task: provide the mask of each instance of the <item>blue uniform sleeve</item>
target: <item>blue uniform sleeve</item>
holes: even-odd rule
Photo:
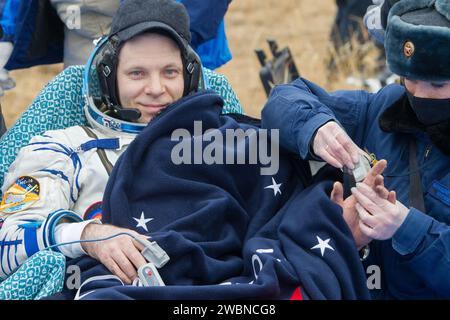
[[[262,112],[262,127],[268,129],[280,129],[280,144],[292,152],[299,153],[303,159],[311,159],[310,144],[318,128],[330,121],[337,121],[357,144],[361,146],[368,112],[373,95],[364,91],[337,91],[331,94],[318,86],[304,79],[300,78],[290,84],[275,86]]]
[[[4,34],[1,41],[12,41],[14,40],[16,24],[17,24],[17,14],[19,11],[21,3],[21,0],[0,0],[0,24],[3,30]]]
[[[432,289],[440,296],[450,298],[450,245],[450,227],[447,225],[436,220],[415,208],[411,208],[410,212],[404,222],[397,231],[392,239],[392,245],[395,251],[403,256],[402,263],[410,265],[410,269],[414,272]]]
[[[197,47],[202,43],[215,37],[217,34],[218,29],[225,15],[231,0],[181,0],[181,1],[189,13],[191,24],[190,28],[192,36],[192,41],[191,43],[193,48]]]

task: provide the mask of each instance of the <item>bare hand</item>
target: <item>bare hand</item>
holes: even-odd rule
[[[358,183],[356,188],[352,188],[352,193],[358,201],[356,205],[360,220],[360,229],[363,234],[374,239],[381,240],[390,239],[395,233],[404,221],[409,211],[401,202],[397,201],[395,193],[389,191],[383,187],[377,186],[375,191],[371,188],[363,184]]]
[[[390,202],[394,204],[396,203],[396,192],[387,190],[384,185],[384,177],[380,175],[377,175],[375,179],[375,183],[374,188],[373,188],[382,199],[386,199]]]
[[[343,129],[334,121],[330,121],[318,129],[313,142],[313,150],[315,154],[331,165],[340,169],[344,166],[354,170],[355,165],[359,160],[359,154],[364,153],[351,139]]]
[[[82,247],[90,256],[99,261],[112,273],[117,276],[125,283],[130,284],[137,276],[137,269],[146,263],[145,259],[139,251],[143,249],[142,245],[127,235],[122,235],[109,240],[86,243],[82,243]],[[110,225],[88,224],[83,231],[81,236],[81,240],[90,240],[94,239],[105,238],[122,232],[126,232],[132,234],[137,237],[147,238],[132,230],[117,227]]]
[[[356,207],[356,199],[353,195],[343,200],[343,187],[340,182],[336,182],[331,193],[331,200],[342,207],[343,211],[343,217],[350,229],[354,238],[357,248],[359,249],[371,242],[372,238],[366,234],[363,233],[360,227],[360,219]],[[379,188],[382,181],[379,177],[386,167],[388,163],[384,160],[379,160],[369,172],[363,182],[366,186]]]

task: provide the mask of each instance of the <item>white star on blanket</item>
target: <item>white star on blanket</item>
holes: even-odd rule
[[[139,219],[135,218],[133,218],[137,223],[136,228],[141,227],[146,231],[148,232],[148,230],[146,224],[154,219],[152,218],[146,219],[144,215],[144,214],[143,210]]]
[[[278,192],[279,193],[281,194],[281,190],[280,188],[282,184],[283,183],[277,184],[274,178],[272,176],[272,185],[267,186],[263,189],[273,189],[274,193],[274,196],[276,196]]]
[[[314,249],[320,249],[322,257],[323,257],[326,250],[326,249],[330,249],[334,251],[334,247],[333,249],[329,244],[329,242],[331,239],[329,238],[325,240],[323,240],[318,236],[316,236],[317,240],[318,240],[318,244],[311,248],[311,250]]]

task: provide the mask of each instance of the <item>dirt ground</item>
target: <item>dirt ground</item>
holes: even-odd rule
[[[267,38],[277,39],[280,48],[289,46],[293,54],[297,66],[301,74],[307,78],[325,87],[330,87],[325,76],[326,72],[325,56],[329,40],[330,29],[334,19],[336,8],[334,0],[234,0],[231,4],[226,16],[226,30],[233,59],[225,66],[217,70],[226,75],[237,94],[247,114],[258,118],[266,100],[266,96],[259,78],[259,72],[260,66],[253,49],[261,48],[268,52]],[[11,126],[25,108],[29,105],[46,83],[62,70],[62,64],[47,66],[42,66],[11,72],[17,83],[17,88],[7,92],[5,96],[1,98],[1,102],[7,125]]]

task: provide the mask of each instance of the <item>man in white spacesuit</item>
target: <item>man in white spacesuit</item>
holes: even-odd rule
[[[62,130],[50,131],[41,136],[34,137],[26,147],[22,149],[9,170],[2,189],[4,195],[0,207],[0,277],[5,278],[36,252],[55,245],[70,242],[75,243],[54,247],[66,256],[72,258],[87,254],[102,262],[113,273],[129,284],[135,277],[137,268],[146,262],[140,251],[143,247],[130,237],[121,236],[105,241],[80,244],[76,241],[104,238],[124,231],[143,237],[135,232],[108,225],[101,225],[96,217],[101,216],[101,203],[105,187],[113,165],[139,132],[155,117],[168,106],[182,97],[196,91],[202,84],[201,63],[190,46],[189,16],[183,5],[171,0],[128,0],[120,8],[114,18],[110,34],[99,42],[86,67],[84,93],[86,98],[85,113],[91,128],[77,126]],[[145,224],[147,220],[143,217],[137,223]]]

